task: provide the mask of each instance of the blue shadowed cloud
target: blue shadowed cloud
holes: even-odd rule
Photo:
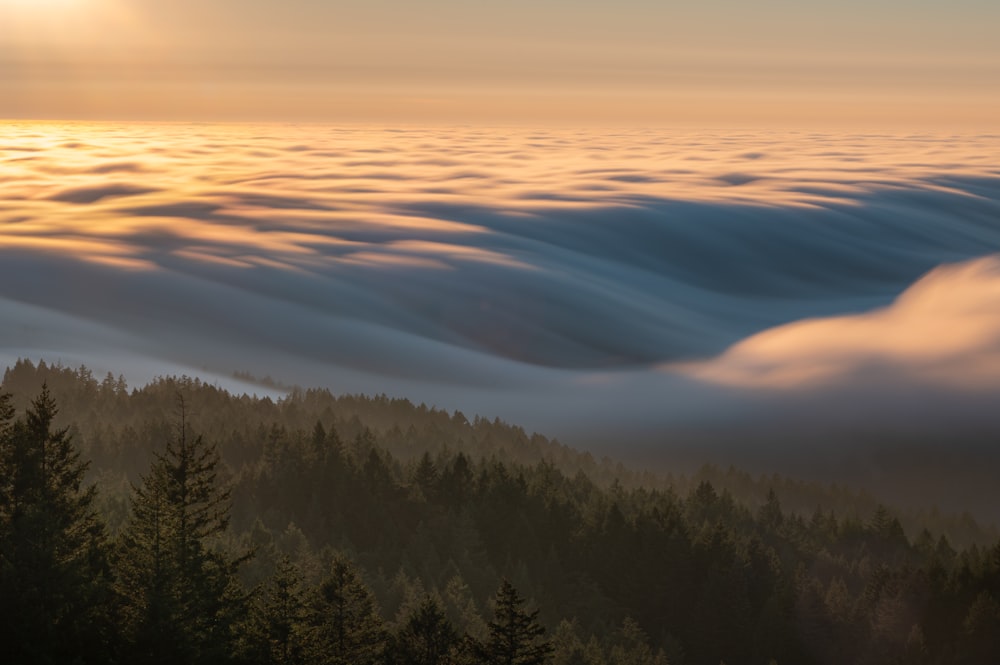
[[[0,156],[0,352],[8,363],[18,356],[78,362],[133,374],[133,381],[170,370],[224,377],[237,370],[340,391],[384,392],[469,412],[497,415],[583,443],[627,436],[634,446],[660,442],[671,432],[670,446],[730,440],[718,428],[777,428],[768,445],[789,452],[802,428],[866,425],[931,429],[957,421],[988,430],[1000,379],[1000,280],[993,256],[1000,248],[1000,177],[995,168],[998,137],[749,135],[724,142],[696,134],[414,130],[405,132],[315,127],[64,126],[58,141],[12,124]]]

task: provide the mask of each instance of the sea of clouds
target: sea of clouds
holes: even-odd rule
[[[935,432],[961,423],[979,431],[1000,431],[1000,259],[1000,136],[852,135],[436,128],[405,129],[264,125],[153,125],[0,123],[0,363],[27,356],[125,373],[133,384],[163,373],[197,374],[236,389],[266,392],[231,379],[234,371],[343,392],[381,392],[468,413],[496,415],[595,449],[664,448],[732,449],[732,436],[704,434],[757,427],[776,450],[814,453],[820,439],[847,430]]]

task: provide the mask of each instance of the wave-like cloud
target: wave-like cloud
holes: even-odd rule
[[[744,414],[764,390],[793,385],[801,391],[871,382],[874,371],[986,390],[999,372],[987,339],[993,319],[971,313],[994,293],[987,263],[930,275],[883,313],[861,314],[890,304],[923,275],[943,264],[982,257],[1000,249],[1000,137],[863,136],[435,129],[397,131],[322,127],[4,124],[0,147],[0,347],[5,354],[98,360],[116,372],[116,357],[151,372],[167,367],[221,376],[240,369],[294,383],[329,385],[338,390],[385,391],[456,408],[503,415],[557,433],[605,422],[609,430],[625,421],[651,427]]]
[[[837,384],[900,385],[909,382],[935,384],[965,391],[986,387],[1000,389],[1000,258],[995,256],[936,268],[901,294],[890,306],[870,313],[799,321],[762,332],[736,344],[714,360],[686,367],[687,373],[700,379],[728,386],[789,389]]]

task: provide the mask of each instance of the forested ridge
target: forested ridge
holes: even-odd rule
[[[1000,545],[995,530],[964,516],[894,511],[868,493],[708,467],[693,475],[662,476],[628,470],[509,425],[382,397],[336,396],[325,390],[295,391],[282,400],[233,395],[192,378],[166,378],[134,391],[114,376],[97,379],[87,370],[20,361],[4,374],[0,418],[0,630],[13,662],[248,663],[755,663],[1000,663]]]

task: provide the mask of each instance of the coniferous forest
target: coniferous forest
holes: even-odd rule
[[[1000,536],[971,518],[881,505],[875,493],[707,467],[692,473],[644,474],[509,425],[379,396],[336,396],[325,390],[295,390],[281,400],[233,395],[189,377],[159,379],[137,390],[111,375],[98,379],[88,370],[21,361],[5,372],[0,400],[0,630],[5,663],[328,663],[667,664],[994,664],[1000,662]]]

